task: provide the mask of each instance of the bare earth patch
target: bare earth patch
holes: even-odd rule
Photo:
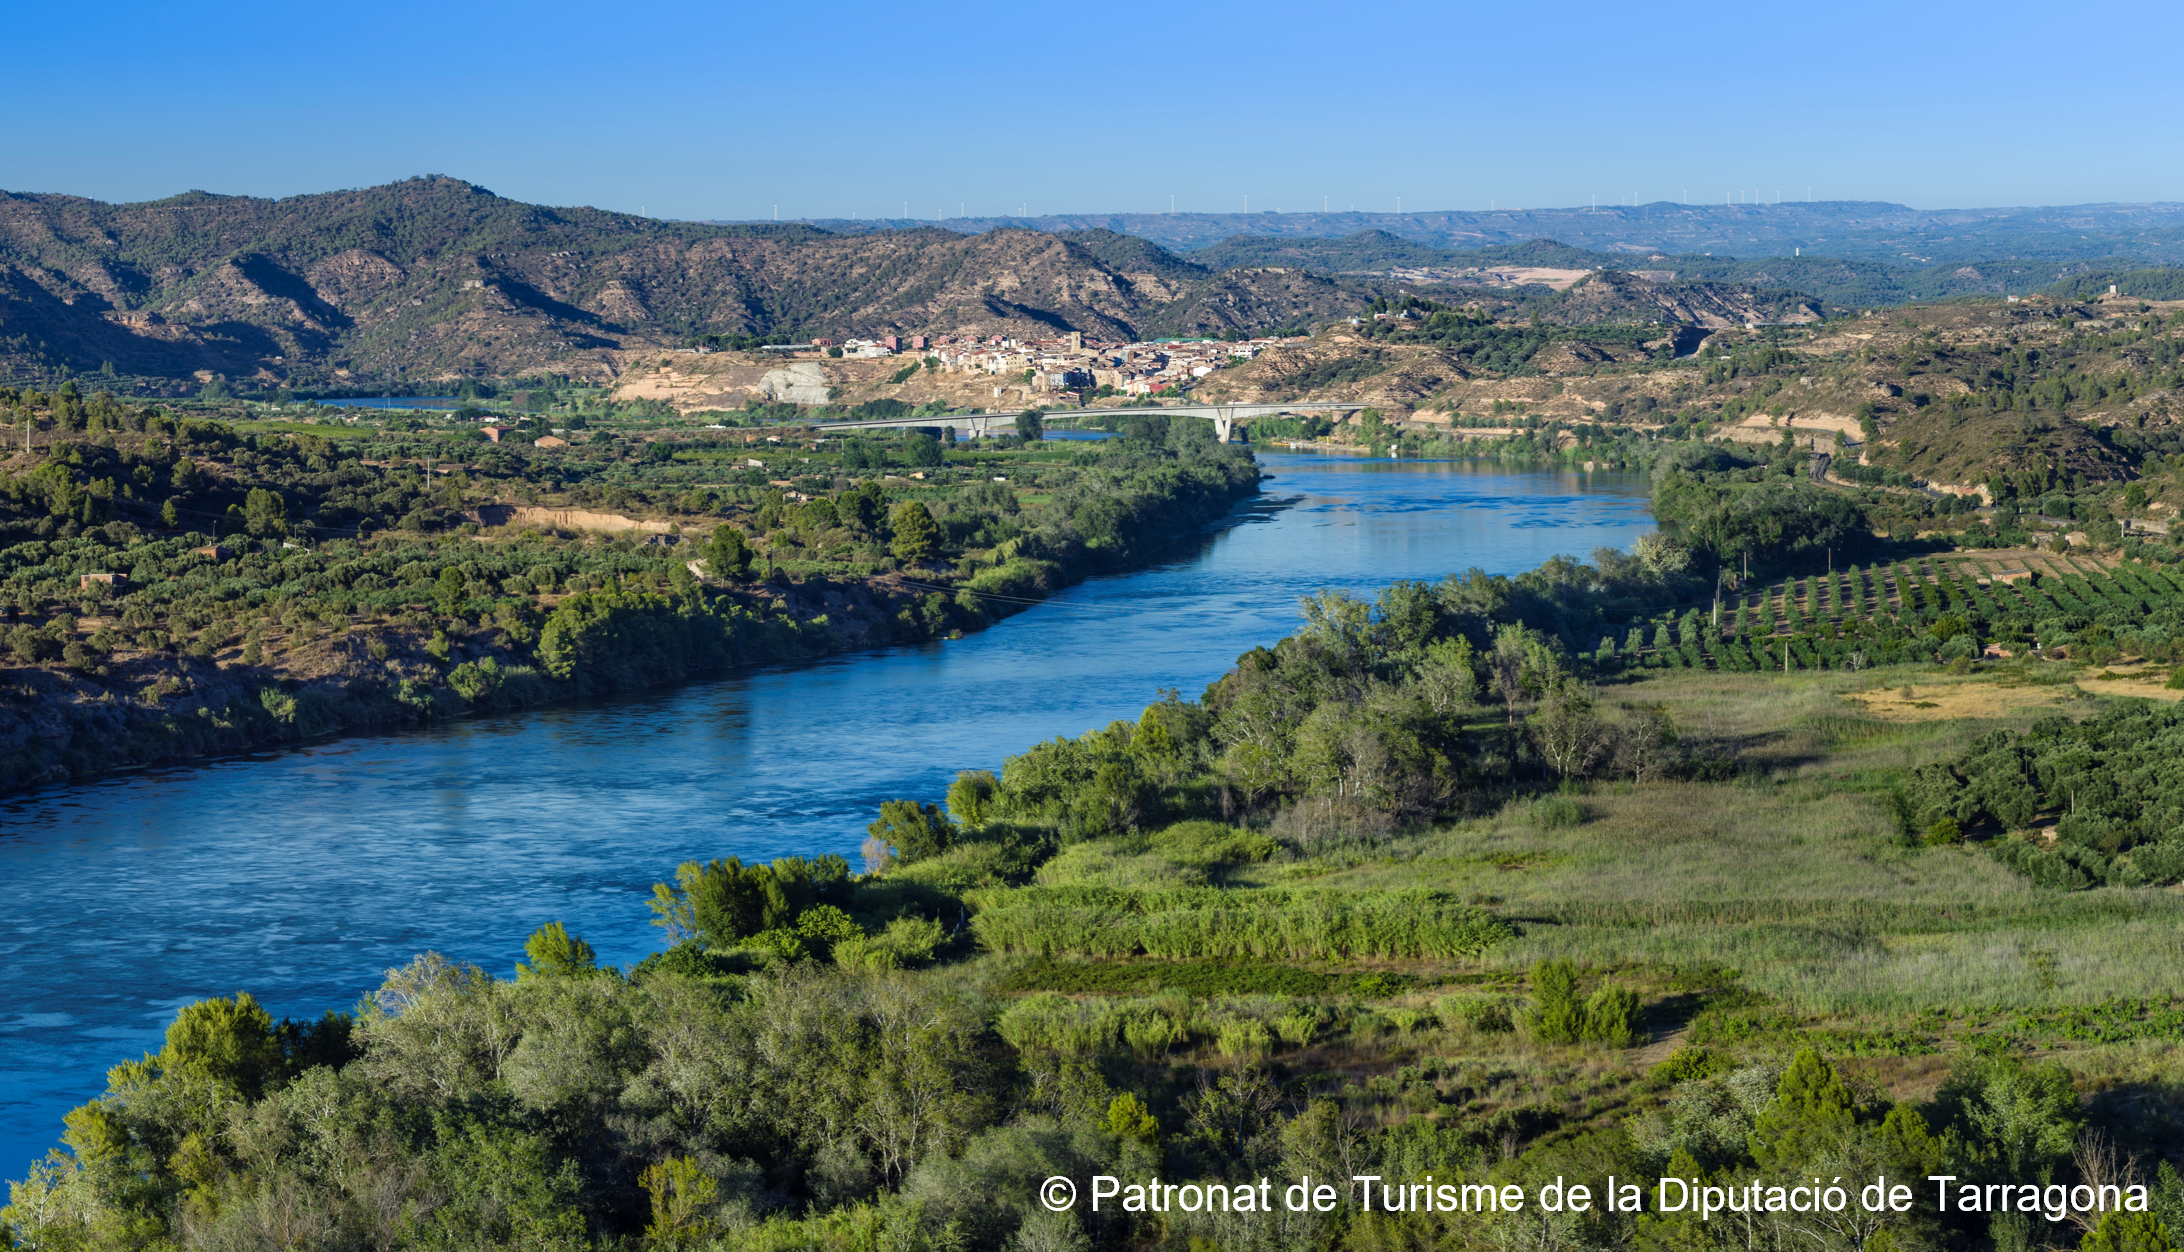
[[[2052,705],[2065,698],[2065,691],[2052,688],[2005,687],[1989,683],[1962,683],[1958,684],[1920,686],[1914,683],[1901,688],[1872,690],[1844,693],[1843,698],[1861,705],[1867,712],[1886,720],[1912,722],[1963,718],[1994,719],[2008,716],[2014,710]]]
[[[2184,690],[2169,690],[2165,685],[2171,673],[2170,668],[2150,666],[2140,662],[2114,665],[2082,675],[2077,684],[2081,689],[2096,694],[2118,697],[2147,698],[2171,703],[2184,698]]]

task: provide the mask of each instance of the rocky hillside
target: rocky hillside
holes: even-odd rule
[[[1645,275],[1619,270],[1600,270],[1562,291],[1531,306],[1546,319],[1569,325],[1593,325],[1605,323],[1667,323],[1713,328],[1764,323],[1800,323],[1820,320],[1823,312],[1819,300],[1790,291],[1769,292],[1734,283],[1660,281]]]
[[[675,345],[696,334],[867,335],[916,331],[1042,334],[1074,329],[1100,338],[1277,327],[1359,311],[1372,293],[1330,278],[1261,268],[1216,273],[1136,240],[1094,231],[1071,236],[1012,229],[968,235],[931,228],[843,236],[800,225],[721,226],[662,222],[587,209],[555,209],[517,203],[458,180],[430,177],[377,188],[271,201],[196,193],[150,204],[112,205],[59,195],[0,195],[0,362],[33,379],[68,370],[202,383],[216,377],[298,386],[555,372],[603,378],[629,350]]]
[[[1970,492],[2004,482],[2021,495],[2143,477],[2170,481],[2184,458],[2184,301],[2154,302],[2115,296],[2093,301],[2027,300],[1917,307],[1751,330],[1738,323],[1700,336],[1631,322],[1580,327],[1475,320],[1461,313],[1327,328],[1308,342],[1277,348],[1206,379],[1199,399],[1253,403],[1340,399],[1373,406],[1398,428],[1420,434],[1560,430],[1571,443],[1604,431],[1692,433],[1753,443],[1835,448],[1842,475],[1883,471],[1945,491]],[[1596,285],[1635,305],[1652,285],[1605,273],[1569,289],[1573,297]],[[1354,418],[1332,433],[1336,440],[1359,437]]]

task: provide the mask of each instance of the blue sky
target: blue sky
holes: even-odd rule
[[[1381,210],[1584,204],[1588,200],[1721,200],[1729,193],[1890,200],[1927,208],[2181,199],[2178,112],[2166,73],[2184,10],[2136,2],[2079,10],[1994,4],[1689,5],[1101,5],[507,4],[35,3],[7,0],[10,57],[0,87],[0,188],[141,201],[191,189],[279,196],[444,172],[523,200],[702,218],[914,216],[1145,210],[1340,207]]]

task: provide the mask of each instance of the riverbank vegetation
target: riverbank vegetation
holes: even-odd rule
[[[1248,654],[1197,700],[1166,693],[1135,719],[1035,746],[934,796],[883,804],[861,857],[686,863],[654,889],[662,951],[629,970],[599,969],[586,943],[551,925],[531,937],[510,979],[431,953],[389,974],[356,1015],[282,1023],[242,996],[186,1008],[158,1054],[113,1070],[108,1094],[70,1116],[61,1150],[13,1187],[6,1219],[26,1246],[94,1247],[1345,1248],[2159,1248],[2184,1218],[2175,1151],[2184,903],[2159,884],[2175,837],[2158,763],[2175,721],[2151,611],[2100,662],[2064,643],[2038,658],[1885,654],[1871,664],[1752,670],[1657,663],[1682,645],[1647,640],[1636,654],[1573,646],[1607,616],[1685,602],[1714,583],[1689,548],[1655,537],[1630,555],[1389,588],[1374,601],[1313,596],[1298,634]],[[2038,580],[1979,583],[1959,560],[1889,563],[1863,599],[1777,582],[1769,595],[1813,624],[1832,606],[1923,639],[1952,612],[1978,640],[1999,640],[2035,598],[2153,591],[2158,571],[2041,554]],[[1346,1199],[1333,1213],[1046,1211],[1041,1180],[1098,1173],[1199,1183],[1328,1180]],[[1361,1212],[1352,1182],[1599,1186],[1608,1174],[1644,1186],[1644,1212]],[[1915,1188],[1911,1211],[1663,1213],[1653,1199],[1663,1177],[1725,1188],[1883,1175]],[[2041,1187],[2033,1203],[1935,1206],[1928,1175]]]
[[[476,443],[471,425],[301,433],[209,422],[67,390],[0,393],[30,449],[0,460],[0,623],[10,667],[0,693],[0,789],[131,765],[231,751],[266,741],[626,690],[732,668],[974,631],[1093,573],[1125,568],[1198,531],[1258,488],[1249,453],[1212,444],[1209,427],[1154,441],[1040,442],[1036,432],[956,445],[917,431],[770,442],[756,435],[629,439],[601,430],[570,444]]]

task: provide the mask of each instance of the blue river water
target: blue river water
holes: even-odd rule
[[[662,945],[647,908],[651,885],[688,858],[856,851],[881,800],[940,797],[958,769],[993,768],[1032,742],[1134,716],[1166,686],[1195,697],[1244,651],[1294,631],[1300,595],[1331,585],[1368,593],[1396,579],[1433,579],[1468,568],[1520,572],[1555,554],[1628,546],[1652,526],[1640,477],[1466,464],[1265,453],[1266,493],[1149,569],[1085,583],[988,630],[956,641],[846,655],[799,667],[760,670],[611,701],[469,720],[423,730],[333,738],[284,751],[124,775],[0,800],[0,1026],[0,1178],[17,1178],[58,1136],[63,1112],[100,1092],[108,1066],[155,1049],[180,1004],[248,989],[278,1016],[352,1007],[386,969],[430,948],[507,976],[533,928],[559,918],[614,964],[630,964]]]

